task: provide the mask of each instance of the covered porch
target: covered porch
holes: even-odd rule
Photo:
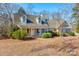
[[[19,25],[23,28],[25,28],[28,35],[29,36],[40,37],[41,36],[43,32],[48,31],[48,25],[47,24],[41,25],[43,24],[38,25],[40,24],[28,24],[24,25]]]
[[[43,33],[48,31],[48,29],[37,29],[39,28],[35,29],[29,28],[27,29],[26,29],[28,36],[40,37],[42,34]]]

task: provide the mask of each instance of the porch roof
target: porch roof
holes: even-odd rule
[[[20,24],[21,27],[26,28],[30,28],[34,29],[37,28],[38,29],[49,28],[47,24],[41,25],[43,24],[26,24],[24,25]]]

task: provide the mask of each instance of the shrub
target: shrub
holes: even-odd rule
[[[73,32],[69,32],[67,33],[71,36],[75,36],[75,33]]]
[[[51,38],[52,36],[53,35],[49,32],[45,33],[43,33],[42,36],[44,38]]]
[[[56,32],[52,32],[52,37],[57,36],[57,33]]]
[[[52,37],[56,36],[60,36],[62,34],[59,32],[47,31],[50,32],[52,35]]]
[[[57,36],[61,36],[61,32],[57,32]]]
[[[19,29],[16,25],[12,25],[12,28],[11,26],[6,34],[9,36],[7,37],[11,37],[13,32],[19,30]]]
[[[60,35],[65,36],[69,36],[69,34],[67,33],[63,33]]]
[[[79,32],[79,24],[77,24],[76,31],[78,34]]]
[[[25,30],[20,29],[18,30],[17,30],[13,32],[12,33],[12,38],[17,39],[24,39],[26,35],[27,35]]]
[[[13,26],[11,31],[15,31],[20,29],[15,25]]]

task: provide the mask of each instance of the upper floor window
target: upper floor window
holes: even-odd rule
[[[47,24],[48,23],[48,19],[43,19],[42,22],[42,24]]]
[[[29,19],[27,19],[27,23],[34,23]]]
[[[25,16],[23,16],[20,18],[21,24],[26,24],[27,20],[26,21],[27,17]]]
[[[26,23],[26,18],[27,17],[23,16],[23,23]]]
[[[21,20],[21,24],[33,23],[30,19],[27,18],[27,16],[23,16],[19,19]]]
[[[37,24],[41,24],[41,20],[38,16],[36,19]]]

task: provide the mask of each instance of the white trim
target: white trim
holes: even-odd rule
[[[26,15],[24,15],[20,17],[20,21],[22,25],[23,23],[23,25],[27,23],[27,19]],[[26,18],[23,18],[24,17]]]

